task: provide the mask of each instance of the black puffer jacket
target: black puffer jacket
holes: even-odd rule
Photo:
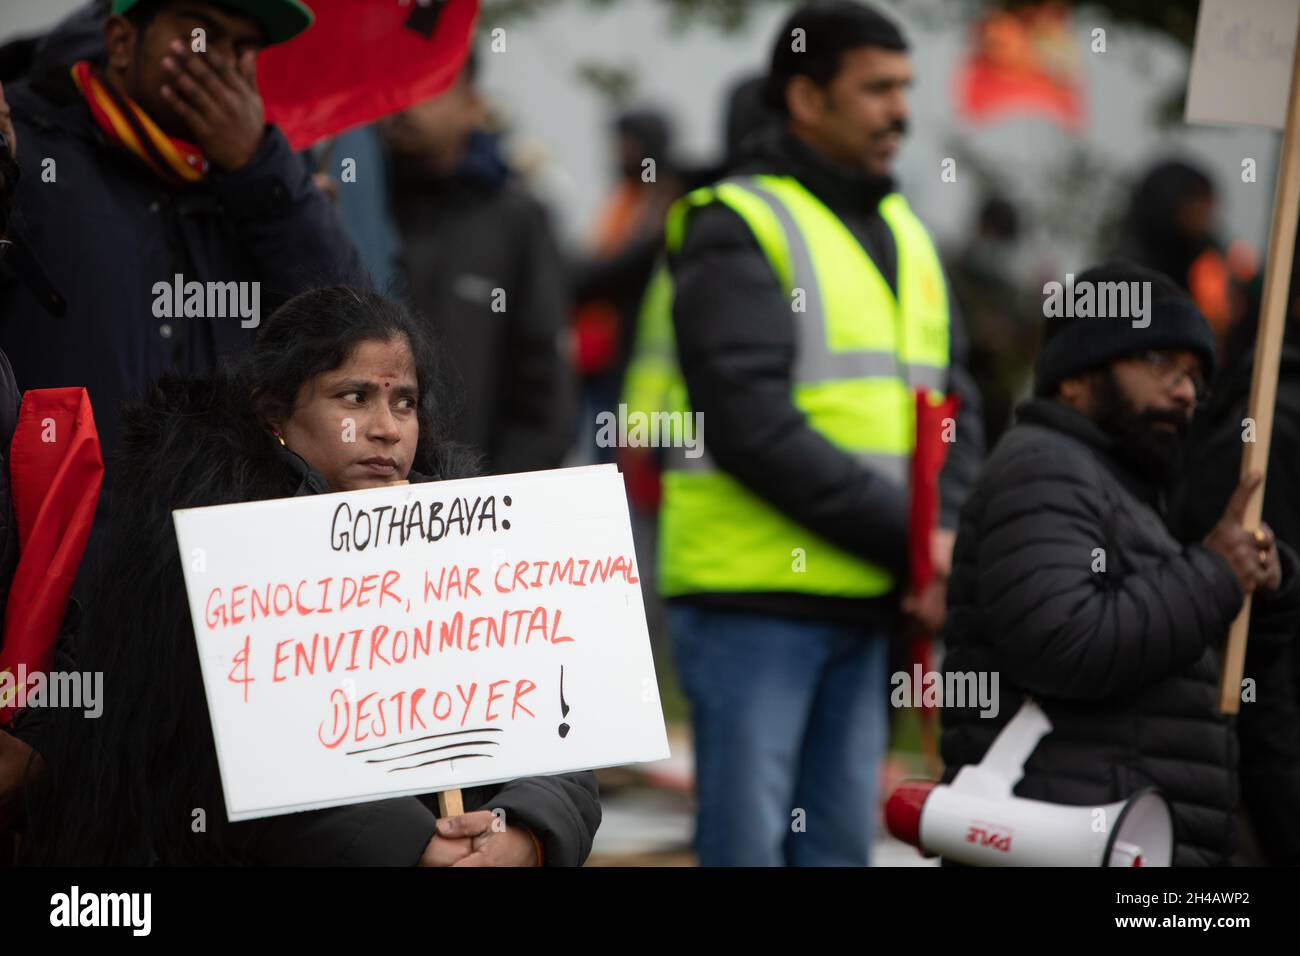
[[[52,863],[241,863],[287,865],[414,865],[434,833],[437,810],[434,795],[393,799],[229,824],[225,820],[214,746],[171,513],[174,509],[327,492],[324,477],[274,440],[256,422],[222,376],[214,380],[165,377],[140,401],[125,410],[121,470],[105,552],[112,557],[99,574],[74,645],[78,669],[104,671],[104,714],[99,720],[82,721],[75,710],[58,711],[19,734],[46,757],[52,788],[33,815],[37,858]],[[528,826],[543,844],[547,865],[581,865],[589,853],[601,816],[594,773],[586,772],[520,779],[462,791],[466,810],[503,808],[507,823]],[[444,445],[415,460],[428,474],[410,473],[411,482],[470,476],[476,461],[456,446]],[[142,752],[140,740],[146,740],[144,775],[120,774],[115,768]],[[195,807],[206,808],[207,833],[188,832]],[[96,801],[84,799],[88,780],[98,780]]]
[[[994,450],[961,516],[949,592],[945,671],[999,673],[997,717],[980,718],[978,707],[944,707],[941,749],[949,781],[964,764],[978,762],[1027,694],[1038,700],[1054,727],[1031,755],[1016,795],[1055,803],[1098,806],[1118,800],[1147,785],[1160,786],[1173,805],[1177,842],[1174,865],[1222,865],[1232,851],[1238,747],[1229,720],[1217,712],[1218,649],[1243,597],[1228,562],[1199,544],[1183,546],[1169,533],[1158,509],[1159,495],[1108,457],[1109,438],[1083,415],[1056,401],[1040,399],[1021,406],[1017,422]],[[1294,555],[1284,551],[1284,591],[1291,595],[1297,585]]]

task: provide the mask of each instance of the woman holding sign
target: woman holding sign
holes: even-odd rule
[[[39,735],[49,769],[48,786],[33,815],[33,850],[38,861],[60,864],[223,863],[468,866],[582,865],[601,819],[595,777],[589,772],[530,778],[463,791],[466,814],[439,820],[434,795],[393,799],[234,823],[227,823],[215,749],[171,514],[176,509],[471,476],[473,457],[440,439],[434,356],[423,331],[404,306],[369,292],[336,288],[308,292],[286,303],[266,322],[252,351],[237,367],[210,380],[165,378],[124,415],[124,448],[111,506],[105,553],[112,556],[100,571],[78,639],[78,667],[104,673],[105,707],[100,720],[82,720],[78,711],[56,711]]]

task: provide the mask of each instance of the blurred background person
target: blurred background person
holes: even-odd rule
[[[573,342],[583,395],[581,438],[598,461],[613,461],[613,449],[596,447],[588,438],[588,426],[601,411],[615,411],[632,348],[640,306],[662,247],[664,216],[683,188],[670,158],[672,139],[668,117],[650,108],[621,113],[613,122],[611,144],[617,178],[612,190],[601,203],[588,243],[589,249],[572,267],[572,291],[577,306],[573,321]]]
[[[1033,362],[1037,352],[1041,321],[1041,301],[1016,272],[1016,260],[1023,234],[1020,212],[1009,199],[991,195],[980,205],[969,240],[945,260],[952,294],[959,302],[969,340],[968,370],[981,392],[987,447],[992,447],[1011,422],[1012,407],[1029,394]]]
[[[1182,160],[1164,160],[1152,165],[1139,179],[1131,197],[1116,255],[1167,275],[1189,293],[1209,323],[1221,346],[1230,327],[1241,318],[1247,308],[1241,284],[1254,275],[1249,254],[1235,250],[1231,261],[1228,248],[1218,237],[1220,202],[1214,181],[1202,168]]]
[[[671,309],[672,280],[660,246],[654,268],[638,310],[630,351],[618,401],[627,406],[629,419],[634,414],[649,415],[672,410],[676,397],[672,394],[676,377],[676,345],[673,333]],[[664,603],[658,592],[657,551],[663,448],[626,445],[616,449],[616,459],[625,481],[650,636],[659,668],[671,670]],[[780,118],[764,103],[765,76],[746,76],[732,84],[725,101],[721,126],[720,156],[716,162],[679,169],[679,178],[684,187],[695,188],[718,180],[743,161],[744,144]]]
[[[477,62],[472,53],[453,86],[442,94],[399,113],[379,125],[389,156],[391,209],[401,241],[400,257],[410,302],[431,326],[462,397],[453,410],[452,437],[479,448],[486,456],[486,472],[499,474],[558,467],[572,441],[575,389],[565,336],[570,308],[563,263],[545,210],[514,175],[500,153],[498,136],[488,130],[485,103],[475,83]]]
[[[400,257],[401,239],[393,214],[387,154],[377,122],[352,129],[316,144],[309,153],[314,182],[335,205],[345,230],[357,249],[376,289],[399,296],[405,285]],[[344,163],[350,160],[355,164],[356,178],[343,185],[339,178]]]

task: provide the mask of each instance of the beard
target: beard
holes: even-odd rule
[[[1183,413],[1173,410],[1149,409],[1139,412],[1120,388],[1111,369],[1106,368],[1098,372],[1093,382],[1095,406],[1093,420],[1112,438],[1112,456],[1136,475],[1160,487],[1168,486],[1181,475],[1186,457],[1186,442],[1189,425]],[[1157,423],[1168,423],[1176,429],[1171,432],[1155,427]]]

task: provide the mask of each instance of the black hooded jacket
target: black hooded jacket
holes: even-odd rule
[[[399,798],[231,824],[225,821],[217,764],[172,517],[174,509],[327,492],[323,477],[261,428],[222,375],[212,379],[165,377],[125,413],[120,472],[105,554],[76,641],[77,668],[105,671],[105,713],[96,721],[47,719],[28,740],[46,757],[55,796],[35,818],[35,851],[54,862],[78,864],[84,846],[77,827],[103,827],[110,816],[119,823],[118,843],[89,862],[213,862],[306,865],[414,865],[434,833],[437,809],[435,796]],[[594,773],[586,772],[523,779],[463,791],[465,809],[504,809],[507,823],[527,826],[542,841],[547,865],[581,865],[589,854],[601,814]],[[458,446],[446,445],[418,459],[409,481],[430,481],[474,475],[477,462]],[[150,762],[134,785],[100,787],[98,804],[83,797],[90,779],[116,779],[112,769],[131,754],[140,754],[143,737]],[[199,836],[190,831],[193,808],[207,808],[208,832]]]
[[[1159,786],[1173,805],[1176,838],[1175,865],[1224,865],[1233,851],[1237,797],[1237,743],[1230,720],[1217,711],[1219,648],[1242,602],[1241,590],[1227,561],[1201,544],[1182,545],[1164,524],[1159,494],[1110,457],[1110,438],[1082,414],[1053,399],[1036,399],[1020,407],[1017,421],[994,450],[962,512],[949,588],[944,672],[998,674],[998,713],[982,719],[979,706],[943,706],[941,749],[948,782],[964,764],[977,763],[1027,695],[1036,698],[1054,727],[1030,756],[1016,795],[1060,804],[1099,806],[1123,799],[1145,786]],[[1294,553],[1282,547],[1283,584],[1270,609],[1257,601],[1265,640],[1274,640],[1279,621],[1295,614],[1298,569]]]
[[[675,287],[673,317],[680,364],[693,410],[705,416],[708,450],[720,467],[775,509],[851,553],[901,573],[906,571],[907,489],[867,469],[813,428],[793,401],[791,386],[797,336],[788,301],[750,229],[731,208],[716,202],[691,213],[680,253],[670,258]],[[871,177],[828,161],[780,126],[771,126],[753,134],[736,175],[766,173],[792,176],[828,206],[857,239],[893,289],[897,288],[897,255],[891,231],[878,210],[879,201],[895,187],[888,177]],[[950,295],[950,390],[961,394],[962,408],[941,481],[940,525],[955,528],[959,508],[975,479],[984,449],[978,393],[964,369],[966,345],[961,323]],[[864,600],[797,594],[692,594],[679,600],[796,616],[866,623],[892,622],[892,599]]]
[[[212,169],[201,183],[181,188],[168,187],[123,148],[108,142],[70,76],[72,63],[83,58],[103,61],[103,3],[76,11],[37,43],[26,76],[4,88],[19,141],[17,158],[23,172],[9,238],[17,243],[0,267],[0,346],[9,356],[21,388],[83,386],[88,389],[103,450],[109,456],[118,446],[121,405],[164,371],[208,375],[222,357],[242,352],[252,343],[253,317],[163,314],[171,298],[158,291],[158,283],[173,287],[179,274],[184,282],[241,283],[250,295],[256,287],[261,321],[286,299],[309,288],[333,285],[368,287],[372,284],[328,200],[313,185],[308,170],[277,127],[268,126],[256,154],[239,170]],[[111,463],[105,479],[107,491],[115,477]]]

